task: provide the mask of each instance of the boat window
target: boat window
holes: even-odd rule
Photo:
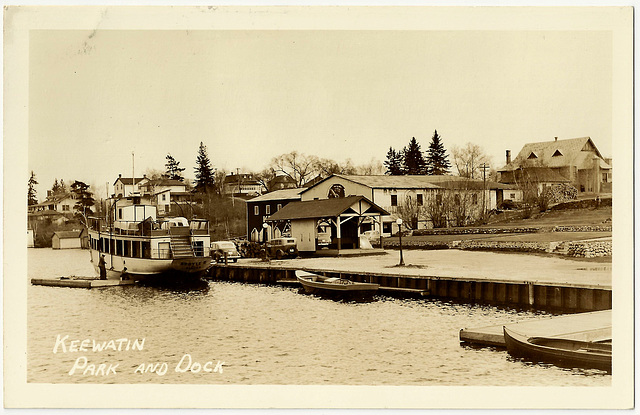
[[[137,258],[141,257],[140,242],[138,241],[132,241],[132,257]]]
[[[115,242],[117,242],[113,239],[110,239],[110,250],[109,252],[113,254],[116,254],[116,246]]]
[[[116,243],[116,255],[122,256],[123,254],[123,240],[117,240]]]
[[[125,256],[130,257],[131,255],[131,248],[130,250],[131,241],[123,241],[123,256]]]

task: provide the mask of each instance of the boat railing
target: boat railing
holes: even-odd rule
[[[136,236],[162,236],[170,234],[170,229],[175,228],[168,225],[172,222],[168,220],[144,221],[136,221],[118,220],[111,224],[107,224],[103,218],[89,218],[89,229],[106,233],[111,231],[117,235]],[[202,219],[195,219],[190,222],[188,230],[188,234],[193,235],[209,235],[209,225],[208,220]]]
[[[195,256],[202,257],[206,257],[210,256],[210,247],[204,246],[195,246],[193,247]]]

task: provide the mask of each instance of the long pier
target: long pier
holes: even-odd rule
[[[612,308],[612,295],[611,288],[598,285],[575,283],[565,283],[495,279],[489,278],[429,276],[421,275],[404,275],[396,273],[387,273],[335,270],[304,267],[295,268],[255,263],[245,264],[240,263],[232,265],[216,264],[210,269],[209,278],[215,280],[265,284],[277,284],[281,281],[295,281],[295,270],[302,270],[332,277],[346,278],[357,282],[379,283],[382,293],[397,293],[418,294],[429,297],[454,300],[469,303],[479,303],[498,306],[510,306],[526,308],[557,310],[567,312],[579,312],[605,310]]]

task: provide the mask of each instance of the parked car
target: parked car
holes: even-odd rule
[[[330,228],[327,226],[319,226],[317,230],[317,246],[322,249],[323,248],[327,248],[331,243],[331,237]]]
[[[266,249],[269,256],[279,259],[286,258],[284,257],[294,258],[298,256],[297,242],[295,238],[277,238],[273,239],[266,244]]]
[[[217,241],[211,243],[211,251],[210,249],[211,257],[217,262],[225,262],[225,254],[228,261],[236,262],[240,257],[235,244],[230,241]]]

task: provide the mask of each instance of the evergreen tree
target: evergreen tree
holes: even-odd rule
[[[172,157],[169,153],[166,157],[167,163],[165,164],[166,172],[169,176],[169,178],[173,180],[184,181],[184,177],[182,176],[182,172],[186,169],[179,167],[180,162],[176,161],[173,156]]]
[[[403,175],[403,157],[401,152],[396,152],[391,146],[386,156],[387,160],[383,163],[386,168],[386,174],[391,175]]]
[[[213,172],[209,158],[208,158],[206,146],[201,141],[199,148],[196,163],[195,171],[196,183],[195,188],[196,192],[207,193],[213,189],[215,184],[214,172]]]
[[[56,177],[53,185],[51,189],[52,194],[59,194],[64,193],[66,189],[65,190],[64,182],[61,180],[59,183]]]
[[[426,159],[427,165],[427,174],[432,175],[443,175],[448,173],[451,166],[450,162],[448,160],[448,155],[446,154],[446,150],[443,145],[441,139],[436,130],[435,129],[431,142],[427,151],[427,155]]]
[[[92,208],[95,204],[92,192],[89,191],[89,185],[82,182],[75,180],[71,186],[71,192],[75,195],[76,203],[74,206],[74,210],[78,213],[77,214],[85,217],[93,214]]]
[[[35,186],[39,183],[36,181],[36,177],[35,174],[32,170],[31,173],[30,177],[28,181],[28,195],[27,193],[28,199],[28,204],[29,206],[37,204],[38,202],[36,195],[36,191]]]
[[[408,146],[404,150],[404,160],[403,169],[405,174],[415,175],[419,175],[426,174],[427,170],[426,168],[427,164],[425,160],[421,148],[414,136],[412,138]]]

